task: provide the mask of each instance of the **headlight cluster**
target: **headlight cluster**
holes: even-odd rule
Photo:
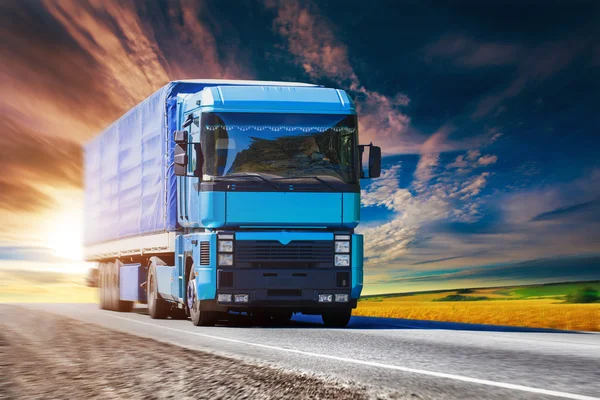
[[[334,265],[338,267],[345,267],[350,266],[350,235],[335,235],[335,248]]]
[[[233,266],[233,251],[234,247],[233,243],[234,235],[232,234],[222,234],[218,236],[218,266]]]

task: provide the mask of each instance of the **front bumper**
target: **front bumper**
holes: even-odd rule
[[[241,269],[231,268],[217,270],[217,300],[220,294],[232,294],[232,302],[218,301],[219,305],[234,309],[263,308],[290,308],[298,311],[302,309],[355,308],[357,300],[351,297],[351,270],[347,268],[305,269]],[[238,303],[234,301],[236,294],[248,294],[248,302]],[[319,302],[319,294],[331,294],[333,298],[331,302]],[[335,301],[336,295],[347,295],[347,301]]]

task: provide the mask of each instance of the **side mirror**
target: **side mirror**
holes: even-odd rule
[[[176,144],[174,151],[174,176],[187,176],[188,155],[187,152],[187,144]]]
[[[371,146],[369,156],[369,178],[376,178],[380,177],[381,171],[381,148],[377,146]]]
[[[381,171],[381,148],[375,145],[374,147],[372,143],[368,145],[358,145],[359,151],[360,173],[360,179],[369,178],[376,178],[380,177]],[[365,176],[362,163],[364,151],[365,147],[369,147],[368,176]]]
[[[183,128],[185,128],[189,126],[193,123],[194,119],[194,117],[193,113],[188,114],[188,115],[186,119],[182,125]]]

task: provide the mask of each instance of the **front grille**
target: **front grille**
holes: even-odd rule
[[[302,291],[299,289],[271,289],[267,290],[267,296],[272,297],[298,297],[302,296]]]
[[[233,272],[229,271],[227,271],[219,270],[217,280],[218,288],[233,288]]]
[[[282,244],[278,241],[247,241],[236,241],[235,246],[235,263],[237,266],[268,267],[278,266],[285,267],[314,267],[323,264],[331,265],[333,261],[334,246],[332,241],[293,241],[286,245]]]

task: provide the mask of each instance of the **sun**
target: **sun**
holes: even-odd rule
[[[82,243],[83,231],[83,210],[82,203],[76,199],[67,197],[61,199],[60,208],[52,212],[47,216],[45,245],[53,251],[55,256],[71,260],[78,261],[83,260],[83,247]]]

